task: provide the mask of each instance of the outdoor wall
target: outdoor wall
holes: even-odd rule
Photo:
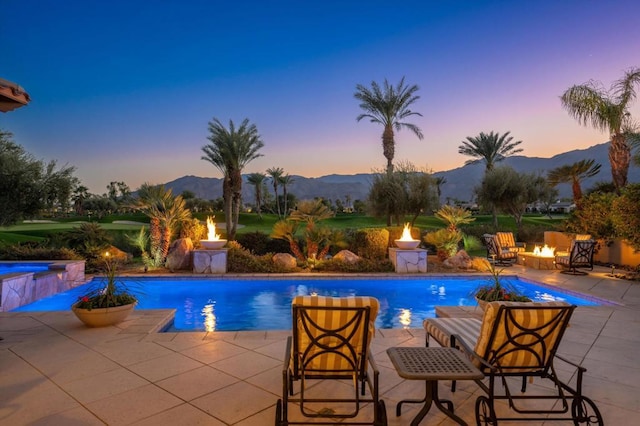
[[[603,240],[598,240],[598,244],[594,256],[594,261],[600,263],[622,265],[635,267],[640,265],[640,252],[638,252],[626,242],[621,240],[615,240],[609,244]],[[568,250],[572,239],[573,235],[555,231],[546,231],[544,234],[545,244],[551,247],[555,247],[556,251],[561,250]]]
[[[64,261],[50,264],[48,271],[41,272],[13,273],[0,276],[0,312],[6,312],[35,301],[67,290],[85,282],[85,261]]]

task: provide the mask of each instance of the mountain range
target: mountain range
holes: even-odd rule
[[[300,200],[320,197],[334,201],[338,199],[343,200],[348,196],[351,201],[366,200],[373,178],[373,174],[338,175],[333,174],[315,178],[309,178],[297,175],[292,175],[293,183],[287,186],[288,192],[295,195]],[[611,170],[608,155],[609,142],[592,146],[586,149],[569,151],[549,158],[518,156],[508,157],[498,164],[511,166],[520,173],[539,173],[544,176],[549,170],[583,160],[593,159],[602,166],[599,174],[592,178],[584,179],[581,183],[583,190],[587,190],[599,181],[611,181]],[[473,189],[481,180],[485,169],[484,161],[446,171],[436,172],[433,176],[445,178],[445,182],[441,187],[441,201],[450,200],[470,201],[474,198]],[[179,194],[186,190],[193,192],[199,198],[210,200],[222,197],[222,179],[200,177],[188,175],[166,183],[164,187],[172,189],[174,194]],[[252,203],[254,199],[254,187],[246,182],[246,175],[242,199],[247,203]],[[627,180],[633,183],[640,183],[640,167],[631,164]],[[557,187],[560,198],[572,198],[571,185],[561,184]]]

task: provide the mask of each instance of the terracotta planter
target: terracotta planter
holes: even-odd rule
[[[484,311],[485,311],[488,303],[487,301],[479,299],[477,297],[475,298],[477,302],[479,307]]]
[[[83,309],[72,306],[72,310],[77,317],[86,325],[89,327],[102,327],[116,324],[122,322],[128,317],[135,307],[135,303],[116,307],[105,308]]]

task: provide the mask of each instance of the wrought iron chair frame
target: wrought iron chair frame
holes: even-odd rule
[[[572,305],[561,307],[555,306],[551,309],[558,310],[556,314],[543,324],[527,327],[517,321],[514,315],[516,309],[529,309],[533,310],[550,309],[542,306],[523,307],[512,307],[503,305],[499,307],[484,355],[478,354],[459,337],[455,338],[456,344],[463,346],[465,351],[475,359],[488,380],[488,384],[479,379],[475,381],[486,394],[476,398],[475,411],[477,425],[495,425],[500,421],[572,421],[576,424],[582,423],[603,425],[603,419],[595,403],[582,393],[583,375],[587,369],[560,356],[556,352],[576,306]],[[554,385],[557,394],[524,394],[524,379],[535,377],[550,380]],[[561,381],[556,372],[554,362],[557,359],[577,369],[577,378],[575,388]],[[558,409],[538,410],[523,408],[520,402],[527,399],[532,400],[552,400],[561,401]],[[502,360],[519,352],[523,352],[532,355],[535,365],[500,365]],[[526,417],[497,417],[494,402],[499,400],[507,400],[510,409]],[[507,377],[522,377],[523,383],[522,394],[516,395],[511,391]],[[494,337],[500,332],[509,337],[500,347],[493,347]],[[550,347],[545,342],[545,338],[557,332],[555,339]],[[500,394],[496,393],[496,381],[500,382],[504,391]],[[530,344],[521,343],[525,337],[534,337]]]
[[[276,410],[276,425],[309,424],[303,421],[288,421],[288,403],[299,403],[303,416],[313,419],[312,424],[335,425],[335,419],[341,419],[340,425],[368,425],[385,426],[387,422],[385,403],[379,398],[379,371],[369,347],[371,337],[368,329],[371,318],[371,306],[354,307],[336,306],[311,306],[294,304],[292,308],[293,326],[293,335],[288,337],[286,346],[284,367],[282,372],[283,388],[283,398],[277,401]],[[307,380],[327,380],[351,380],[354,385],[354,398],[308,398],[305,394]],[[328,354],[343,358],[351,367],[350,371],[340,370],[307,370],[306,366],[315,358]],[[314,321],[310,311],[325,310],[329,313],[341,311],[348,314],[349,320],[335,328],[328,328]],[[354,410],[349,413],[312,412],[306,409],[305,403],[354,403]],[[356,421],[352,422],[348,420],[358,416],[362,404],[372,403],[374,414],[374,422]],[[362,334],[362,347],[363,352],[359,353],[356,347],[349,342],[357,332]],[[300,347],[300,328],[306,331],[306,336],[311,340],[305,348]],[[300,395],[294,398],[294,385],[295,381],[300,381]],[[310,329],[321,330],[322,334],[316,337],[311,334]],[[331,345],[326,344],[327,339],[339,342]],[[371,397],[366,397],[366,385],[369,389]],[[324,422],[317,420],[323,418],[330,419]],[[369,368],[373,374],[368,373]],[[299,320],[302,326],[298,325]]]
[[[593,269],[593,261],[596,242],[593,240],[573,240],[569,254],[566,256],[556,256],[554,264],[555,263],[556,268],[562,267],[562,273],[574,275],[587,275],[587,273],[583,271],[578,271],[577,268],[588,268],[591,272]],[[559,258],[568,258],[568,262],[566,265],[558,262]]]
[[[504,266],[512,266],[517,260],[517,255],[519,251],[501,247],[497,236],[493,234],[487,234],[485,241],[487,249],[487,258],[491,259],[495,265]],[[493,238],[488,238],[489,235]]]

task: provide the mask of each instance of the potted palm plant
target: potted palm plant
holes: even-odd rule
[[[507,283],[503,282],[500,275],[504,269],[496,269],[494,265],[487,262],[488,264],[487,270],[491,275],[489,279],[489,284],[481,286],[474,291],[474,296],[480,307],[484,310],[488,302],[495,301],[506,301],[531,302],[530,298],[523,295]]]
[[[138,299],[132,294],[129,291],[119,279],[117,272],[118,270],[118,260],[106,252],[103,258],[104,262],[103,267],[104,273],[100,285],[79,298],[77,302],[72,305],[72,310],[77,317],[86,325],[90,327],[99,327],[116,324],[126,319],[133,310]]]

